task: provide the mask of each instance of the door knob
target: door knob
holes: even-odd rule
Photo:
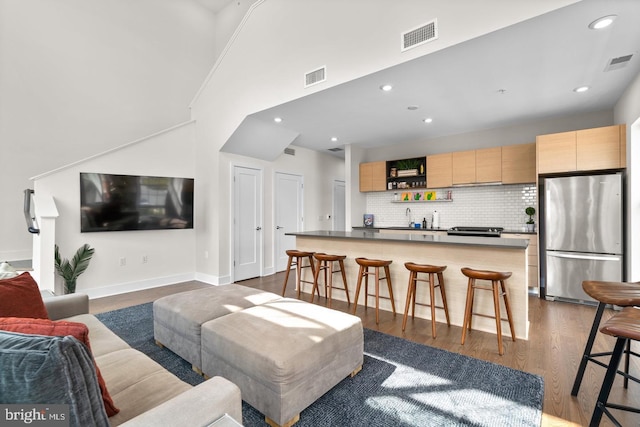
[[[277,230],[284,228],[285,227],[277,226],[276,227]]]
[[[255,228],[257,229],[255,230],[260,231],[261,229],[261,227],[259,226]]]

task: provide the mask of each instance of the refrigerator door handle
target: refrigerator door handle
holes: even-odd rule
[[[582,254],[578,255],[578,254],[567,253],[547,252],[547,256],[553,257],[575,259],[595,260],[604,261],[617,260],[621,259],[621,256],[615,255],[592,255]]]

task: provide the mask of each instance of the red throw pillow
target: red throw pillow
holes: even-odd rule
[[[50,336],[72,336],[86,345],[90,351],[91,349],[89,339],[89,331],[87,326],[83,323],[64,321],[54,321],[45,319],[7,317],[0,317],[0,330],[28,334],[32,334]],[[94,359],[94,364],[96,371],[98,381],[107,415],[110,417],[118,413],[119,409],[115,405],[106,387],[106,384]]]
[[[35,318],[48,319],[48,314],[44,305],[40,291],[37,284],[28,272],[24,272],[18,276],[0,280],[0,316],[5,317],[12,317]]]

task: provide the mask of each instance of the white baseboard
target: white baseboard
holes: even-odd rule
[[[195,280],[209,284],[214,285],[223,285],[232,283],[230,276],[216,276],[195,272]]]
[[[81,293],[85,293],[92,299],[116,295],[136,291],[175,284],[188,281],[197,280],[194,273],[184,273],[186,274],[175,275],[163,277],[147,279],[139,281],[124,283],[93,289],[84,290],[82,289],[77,289],[77,292]]]

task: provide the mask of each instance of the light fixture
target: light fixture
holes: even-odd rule
[[[283,122],[282,121],[282,118],[280,117],[275,117],[274,120],[274,122],[279,123]]]
[[[431,123],[432,123],[433,119],[429,117],[424,119],[423,118],[423,122],[428,124]]]
[[[613,22],[617,17],[617,15],[607,15],[609,16],[604,16],[597,19],[589,24],[588,27],[591,29],[597,30],[605,28],[611,25]]]
[[[415,110],[419,109],[419,106],[415,105],[411,105],[406,108],[411,111],[415,111]]]
[[[590,89],[589,86],[581,86],[576,88],[572,90],[577,93],[582,93],[588,91]]]
[[[337,142],[338,140],[338,138],[334,136],[335,137],[331,137],[331,141],[333,142]]]
[[[386,92],[391,91],[393,87],[389,84],[387,84],[380,86],[380,88],[381,90]]]

